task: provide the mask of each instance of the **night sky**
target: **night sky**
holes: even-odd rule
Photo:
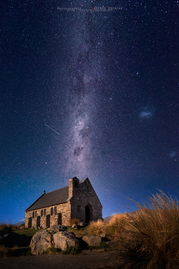
[[[44,190],[49,191],[65,186],[68,178],[76,176],[81,179],[89,177],[103,205],[103,217],[119,212],[124,212],[136,209],[132,200],[143,202],[153,193],[162,190],[175,197],[179,196],[179,54],[179,1],[133,0],[42,0],[8,0],[0,2],[0,222],[15,223],[24,219],[24,211]]]

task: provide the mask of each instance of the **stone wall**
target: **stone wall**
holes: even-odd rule
[[[73,196],[70,200],[71,202],[71,206],[72,210],[71,215],[72,218],[76,218],[83,222],[89,222],[90,221],[100,219],[102,218],[102,206],[89,180],[90,179],[87,179],[83,181],[85,182],[79,183],[80,182],[74,184],[73,186],[74,190],[73,191]],[[86,221],[86,210],[88,206],[90,213],[90,220]]]
[[[60,217],[61,217],[61,224],[66,226],[68,226],[70,225],[71,213],[71,206],[70,202],[66,202],[66,203],[55,205],[49,207],[37,209],[38,210],[28,211],[26,212],[25,221],[25,227],[28,228],[29,218],[32,218],[32,228],[36,228],[34,229],[41,228],[47,228],[46,221],[47,216],[50,215],[50,226],[56,225],[60,223],[58,223],[58,218],[60,221]],[[37,220],[37,218],[40,218],[40,226]],[[53,212],[51,212],[51,211],[53,207]],[[46,211],[44,215],[44,210]],[[58,215],[61,213],[61,216]]]

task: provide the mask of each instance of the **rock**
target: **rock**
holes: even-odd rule
[[[78,229],[78,225],[77,224],[73,224],[72,227],[72,229]]]
[[[31,253],[34,255],[41,255],[50,248],[52,247],[52,234],[49,232],[45,230],[41,230],[43,231],[36,232],[32,238],[30,243]]]
[[[77,247],[79,246],[79,242],[78,240],[73,233],[68,232],[64,231],[62,231],[55,233],[53,236],[54,244],[55,248],[61,249],[63,251],[70,247]]]
[[[47,230],[57,233],[56,232],[62,231],[66,231],[67,229],[67,227],[63,225],[55,225],[51,227]]]
[[[82,239],[84,241],[89,245],[87,246],[93,246],[95,247],[100,245],[102,241],[102,238],[100,236],[94,235],[85,235],[87,236],[83,236]]]

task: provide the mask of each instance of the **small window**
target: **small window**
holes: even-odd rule
[[[46,209],[44,209],[44,216],[46,216]]]
[[[32,216],[34,219],[34,212],[33,210]]]
[[[51,208],[51,215],[53,215],[53,208]]]
[[[43,216],[43,210],[41,210],[41,216]]]
[[[57,215],[57,207],[54,207],[54,214]]]
[[[58,225],[62,225],[62,214],[60,213],[58,213]]]

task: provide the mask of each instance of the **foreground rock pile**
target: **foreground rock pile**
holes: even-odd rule
[[[87,235],[82,238],[77,238],[73,232],[68,232],[66,231],[66,227],[62,226],[56,226],[48,230],[43,230],[36,232],[32,238],[30,243],[31,253],[34,255],[41,255],[48,251],[48,250],[53,248],[65,251],[70,248],[78,248],[82,245],[86,244],[86,246],[98,246],[101,244],[102,238],[99,236],[91,236]]]

